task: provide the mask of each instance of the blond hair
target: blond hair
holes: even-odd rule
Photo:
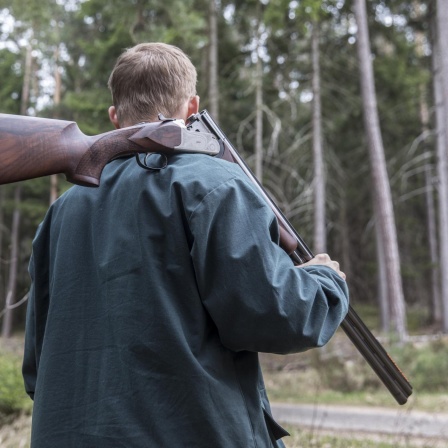
[[[128,126],[144,121],[151,121],[156,120],[159,113],[171,118],[178,111],[186,101],[196,95],[197,72],[195,68],[186,54],[177,47],[162,43],[143,43],[126,50],[118,59],[108,81],[108,86],[111,92],[119,123]]]

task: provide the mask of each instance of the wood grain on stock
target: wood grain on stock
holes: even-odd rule
[[[155,122],[142,125],[125,128],[92,137],[92,144],[80,160],[75,172],[68,180],[81,185],[91,184],[93,186],[99,185],[101,173],[105,165],[111,160],[122,155],[139,153],[144,152],[159,151],[165,154],[170,154],[174,152],[174,147],[180,145],[181,141],[181,128],[178,126],[169,122],[163,123]]]
[[[4,114],[0,114],[0,183],[3,184],[58,173],[67,173],[74,169],[82,153],[89,147],[85,137],[74,122]]]
[[[162,149],[166,153],[172,152],[172,148],[180,144],[181,139],[179,126],[168,123],[150,123],[112,131],[94,136],[87,136],[82,133],[75,122],[4,114],[0,114],[0,185],[54,174],[63,173],[70,182],[81,185],[94,187],[99,185],[102,170],[109,161],[121,155]]]

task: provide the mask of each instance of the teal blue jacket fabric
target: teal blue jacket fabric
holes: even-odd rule
[[[23,376],[27,393],[34,399],[31,448],[144,448],[148,447],[241,448],[267,448],[284,446],[280,439],[287,434],[271,417],[258,358],[258,352],[286,354],[324,345],[338,328],[348,309],[348,293],[345,282],[331,268],[319,266],[297,268],[278,245],[279,233],[274,215],[237,165],[204,155],[193,154],[170,157],[167,169],[152,173],[139,167],[133,158],[116,159],[105,167],[99,188],[72,187],[50,208],[35,237],[30,268],[32,283],[27,315]]]

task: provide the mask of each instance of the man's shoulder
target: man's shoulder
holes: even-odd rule
[[[219,158],[198,154],[186,155],[177,156],[169,167],[172,171],[173,181],[183,183],[184,185],[201,184],[209,188],[213,188],[235,179],[240,180],[244,182],[248,182],[247,177],[238,165]]]
[[[174,166],[177,166],[189,169],[193,175],[196,171],[200,173],[208,172],[225,177],[232,177],[239,176],[242,172],[240,167],[236,164],[217,157],[201,154],[182,154],[174,158]]]

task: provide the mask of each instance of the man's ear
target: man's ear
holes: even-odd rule
[[[109,116],[110,121],[111,121],[115,128],[116,129],[120,129],[120,125],[118,121],[116,110],[114,106],[110,106],[108,110]]]
[[[200,97],[197,95],[196,95],[189,100],[188,105],[188,112],[187,119],[190,115],[197,114],[199,111],[199,107]]]

